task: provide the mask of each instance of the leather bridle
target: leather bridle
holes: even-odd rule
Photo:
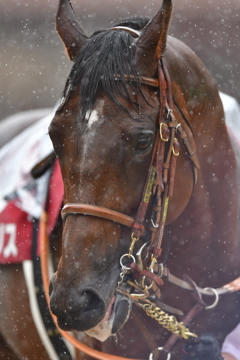
[[[131,217],[119,212],[98,206],[81,203],[69,203],[65,204],[62,210],[62,219],[65,222],[68,215],[85,215],[103,218],[120,224],[132,228],[131,243],[128,254],[123,255],[120,261],[121,267],[120,279],[117,291],[124,293],[121,288],[126,272],[130,270],[135,278],[142,278],[142,289],[150,289],[154,283],[156,287],[160,287],[163,283],[162,279],[158,276],[154,274],[154,268],[162,251],[162,240],[167,214],[169,200],[173,195],[174,182],[176,165],[176,160],[179,154],[180,146],[176,136],[178,135],[185,140],[184,144],[191,159],[193,164],[194,183],[196,180],[196,168],[199,167],[196,155],[190,145],[191,141],[186,140],[187,136],[176,119],[173,112],[173,103],[170,80],[166,68],[165,69],[161,59],[158,66],[158,80],[146,78],[141,78],[142,83],[152,86],[159,85],[160,107],[158,122],[158,131],[155,138],[147,179],[145,184],[141,201],[135,218]],[[135,243],[146,231],[145,227],[146,217],[151,203],[152,204],[151,215],[152,226],[147,230],[151,232],[151,239],[148,251],[151,257],[151,265],[146,269],[140,269],[136,263],[133,255],[133,250]],[[188,338],[190,336],[194,336],[186,327],[179,324],[174,317],[174,326],[169,319],[166,326],[166,321],[159,324],[174,332],[180,337]],[[123,265],[121,261],[123,257],[134,259],[133,263],[127,267]],[[151,310],[144,308],[148,315],[152,316]],[[125,78],[130,82],[134,79]],[[168,319],[173,318],[165,314]],[[150,281],[150,286],[146,285],[145,281],[149,284]],[[198,311],[203,308],[199,306]],[[149,202],[152,197],[153,201]],[[147,291],[142,291],[146,294]]]
[[[146,183],[145,184],[141,201],[135,218],[113,210],[93,205],[82,203],[66,203],[61,211],[63,222],[65,222],[68,215],[84,215],[98,217],[112,221],[128,227],[132,229],[131,242],[128,254],[122,255],[134,259],[129,269],[121,263],[121,269],[120,278],[117,291],[121,292],[121,284],[124,280],[127,269],[131,271],[136,278],[143,278],[142,283],[143,288],[149,288],[154,284],[158,287],[162,285],[162,280],[159,276],[155,275],[153,270],[162,251],[162,240],[167,214],[169,200],[173,195],[174,184],[176,165],[176,160],[179,154],[180,147],[177,136],[181,138],[185,147],[187,153],[192,161],[193,167],[194,184],[197,180],[197,169],[199,166],[196,154],[195,144],[191,130],[186,133],[176,119],[173,112],[173,99],[170,79],[167,69],[163,64],[163,58],[158,61],[158,79],[154,79],[147,77],[140,77],[139,81],[143,84],[159,89],[159,99],[160,107],[156,134]],[[146,230],[151,232],[151,239],[148,251],[151,257],[151,265],[146,269],[140,269],[136,263],[133,255],[133,251],[135,243],[146,231],[145,226],[146,217],[150,210],[152,226]],[[168,330],[174,331],[181,337],[194,336],[178,323],[173,328],[172,324],[165,326]],[[134,37],[138,37],[139,33],[133,29],[122,27],[117,27],[108,30],[122,30],[130,32]],[[137,80],[132,76],[125,76],[125,80],[132,82]],[[120,77],[116,74],[115,81],[121,81]],[[150,282],[150,287],[146,286],[145,281]],[[182,116],[182,112],[177,108]],[[153,207],[149,209],[151,203]]]
[[[162,284],[162,277],[178,286],[196,292],[199,298],[198,302],[185,318],[187,320],[182,324],[187,326],[193,317],[207,305],[201,300],[201,294],[208,295],[217,295],[229,292],[228,286],[216,290],[211,288],[203,289],[198,288],[190,279],[181,280],[171,275],[168,269],[159,265],[157,260],[161,253],[161,249],[163,233],[166,221],[168,203],[173,194],[176,162],[180,147],[177,137],[180,137],[187,153],[193,164],[193,170],[194,184],[197,180],[197,170],[199,166],[193,134],[182,113],[172,95],[170,79],[167,70],[161,58],[158,65],[158,79],[143,77],[139,79],[142,84],[155,87],[159,89],[160,101],[160,107],[158,123],[158,132],[156,135],[147,180],[145,184],[141,201],[135,218],[116,211],[94,205],[79,203],[69,203],[65,204],[62,210],[62,218],[64,223],[68,215],[84,215],[97,217],[109,220],[120,224],[132,229],[131,244],[129,248],[129,253],[125,255],[131,259],[135,243],[146,231],[151,231],[151,240],[148,246],[148,250],[151,256],[151,263],[148,269],[139,269],[138,265],[133,262],[128,269],[136,278],[143,277],[147,277],[149,281],[153,283],[158,287]],[[45,213],[40,225],[42,249],[41,264],[45,291],[49,305],[48,285],[49,283],[48,274],[48,253],[46,223]],[[111,355],[94,350],[79,342],[69,334],[58,328],[60,333],[77,348],[95,358],[102,360],[122,360],[126,358]],[[163,348],[157,349],[163,351],[168,354],[167,359],[169,359],[169,352],[181,334],[177,333],[172,335]],[[149,212],[150,198],[153,199],[153,208],[151,209],[151,217],[152,225],[149,229],[145,229],[146,214]],[[117,27],[108,30],[122,30],[130,32],[134,37],[138,37],[139,32],[132,29],[123,27]],[[178,123],[173,112],[173,102],[181,115],[183,120],[182,124]],[[122,274],[122,279],[119,283],[120,287],[125,275],[123,271],[126,267],[122,266],[120,278]],[[134,77],[126,76],[124,80],[131,81],[135,81]],[[121,81],[120,77],[116,75],[115,81]],[[153,274],[157,268],[158,275]],[[56,318],[52,315],[57,326]],[[117,290],[121,293],[121,287]],[[150,353],[150,359],[154,358]]]
[[[176,159],[179,153],[180,146],[176,137],[177,133],[182,139],[193,165],[194,183],[196,182],[197,176],[196,170],[199,166],[194,147],[192,146],[193,138],[188,139],[188,136],[177,121],[172,111],[173,103],[169,78],[167,73],[167,69],[163,67],[163,61],[159,61],[159,79],[153,79],[146,77],[140,77],[141,83],[151,86],[157,87],[161,86],[160,91],[160,108],[158,125],[159,132],[156,136],[153,148],[152,157],[149,169],[148,176],[144,189],[142,199],[139,206],[136,217],[134,218],[122,213],[95,205],[80,203],[69,203],[65,204],[61,212],[64,223],[68,215],[87,215],[107,219],[128,227],[132,229],[132,233],[135,238],[138,238],[146,231],[144,225],[149,204],[149,200],[152,192],[157,193],[157,204],[152,215],[155,227],[150,228],[152,232],[162,233],[156,236],[162,237],[163,228],[165,224],[168,199],[172,197],[173,193],[174,182],[176,163]],[[162,198],[164,198],[165,213],[161,214],[161,208]],[[160,247],[157,243],[155,251],[160,255]],[[125,77],[129,81],[133,81],[133,78]],[[160,229],[160,220],[163,223]],[[121,80],[117,76],[116,80]],[[171,108],[168,104],[171,103]]]
[[[138,80],[143,84],[158,88],[160,99],[160,107],[158,123],[159,135],[161,136],[156,135],[149,172],[149,176],[145,185],[143,196],[137,212],[137,215],[135,219],[117,211],[104,208],[98,206],[81,203],[69,203],[65,204],[62,210],[62,218],[64,222],[69,214],[75,215],[80,214],[94,216],[110,220],[126,226],[132,228],[134,238],[138,238],[145,232],[144,223],[149,203],[149,199],[153,188],[156,190],[158,199],[154,217],[155,225],[150,230],[157,235],[152,237],[158,237],[158,244],[155,242],[155,256],[160,256],[161,239],[163,235],[163,229],[165,224],[168,199],[172,197],[173,193],[176,163],[176,157],[178,156],[180,146],[176,137],[177,132],[183,142],[187,153],[193,164],[194,184],[197,180],[197,168],[199,168],[194,139],[191,131],[187,134],[182,127],[177,121],[173,113],[173,99],[170,78],[166,66],[163,65],[163,58],[158,61],[158,79],[141,76]],[[139,31],[123,26],[116,26],[107,30],[112,31],[116,30],[129,32],[135,38],[139,37]],[[137,80],[132,76],[125,76],[125,80],[132,82]],[[163,216],[161,217],[161,208],[162,198],[164,198]],[[121,81],[120,77],[116,75],[115,81]],[[177,107],[181,115],[181,110]],[[162,221],[162,226],[159,225]]]
[[[152,259],[156,259],[161,253],[161,244],[166,217],[168,200],[172,195],[173,191],[176,162],[180,147],[176,135],[177,130],[187,146],[187,152],[192,156],[194,167],[198,167],[197,159],[190,145],[190,141],[186,141],[187,136],[180,126],[177,122],[172,111],[172,99],[170,87],[170,83],[166,79],[166,70],[163,66],[163,62],[159,60],[159,79],[154,79],[143,77],[139,80],[144,84],[149,86],[160,87],[160,108],[158,125],[159,131],[156,135],[147,179],[140,204],[135,218],[116,211],[94,205],[79,203],[66,203],[61,211],[63,222],[65,222],[68,215],[84,215],[98,217],[112,221],[128,227],[132,229],[132,241],[129,254],[133,252],[133,248],[135,243],[142,234],[146,232],[144,224],[151,197],[155,193],[155,204],[152,214],[153,226],[151,227],[152,237],[151,241],[152,247]],[[46,236],[46,219],[42,218],[41,224],[42,252],[41,263],[45,290],[49,304],[48,286],[49,282],[47,261],[48,255]],[[72,336],[58,328],[59,332],[78,349],[98,359],[119,360],[124,359],[120,357],[98,352],[80,343]],[[143,270],[142,275],[148,277],[159,286],[162,284],[162,280],[151,271],[147,270]],[[132,81],[135,79],[127,77],[126,80]],[[54,315],[53,318],[57,327],[57,322]],[[194,175],[196,179],[196,173],[194,169]],[[117,76],[115,80],[120,80]],[[131,269],[136,273],[136,269]],[[163,213],[161,210],[163,206]]]

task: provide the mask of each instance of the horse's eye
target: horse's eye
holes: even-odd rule
[[[137,145],[137,150],[147,150],[152,144],[152,136],[148,135],[147,136],[143,136],[139,137]]]

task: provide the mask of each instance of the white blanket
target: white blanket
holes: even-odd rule
[[[220,92],[220,96],[222,101],[225,114],[225,119],[227,127],[231,130],[231,134],[233,134],[234,138],[234,139],[239,145],[240,147],[240,107],[236,99],[226,94]]]
[[[222,353],[228,353],[238,360],[240,360],[240,324],[238,324],[236,328],[227,336],[223,344],[222,349]]]
[[[44,198],[43,194],[40,195],[44,188],[44,183],[48,180],[49,173],[37,180],[33,180],[30,173],[33,166],[54,150],[50,139],[48,135],[48,127],[54,115],[55,111],[53,109],[50,114],[44,117],[15,137],[0,150],[0,212],[4,209],[7,203],[4,198],[17,190],[17,206],[32,216],[37,217],[41,214]]]

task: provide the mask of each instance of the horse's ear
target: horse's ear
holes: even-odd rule
[[[166,46],[167,38],[167,34],[171,18],[172,10],[172,0],[163,0],[162,7],[149,23],[145,26],[141,32],[139,37],[136,41],[136,60],[138,69],[141,75],[153,76],[156,74],[157,66],[157,62],[163,54]]]
[[[73,10],[70,0],[59,0],[59,3],[56,20],[56,28],[65,46],[68,56],[70,60],[75,61],[82,47],[88,39]]]

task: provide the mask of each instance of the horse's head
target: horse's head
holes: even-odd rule
[[[50,134],[61,168],[64,183],[65,203],[83,204],[83,208],[79,215],[74,211],[66,212],[64,221],[62,255],[56,273],[51,282],[51,310],[57,316],[60,327],[67,330],[89,331],[90,334],[102,340],[114,333],[125,323],[130,311],[130,302],[128,298],[116,293],[120,272],[120,257],[127,253],[131,240],[131,229],[123,224],[121,220],[112,221],[110,217],[102,219],[102,212],[95,217],[94,210],[98,212],[99,208],[110,209],[130,217],[135,217],[141,199],[149,168],[156,134],[159,109],[159,90],[150,85],[141,83],[140,77],[157,78],[158,62],[166,48],[167,32],[171,15],[171,0],[164,0],[161,10],[140,31],[128,29],[129,23],[119,24],[126,26],[94,33],[90,38],[85,35],[67,0],[62,0],[60,4],[57,17],[57,29],[66,47],[67,53],[74,64],[66,85],[62,102],[50,126]],[[188,183],[178,194],[170,212],[168,222],[176,218],[186,205],[191,193],[191,187]],[[90,215],[86,215],[87,209],[84,205],[94,206]],[[184,172],[189,173],[188,167],[184,170],[183,161],[179,160]],[[134,28],[132,20],[129,25]]]

